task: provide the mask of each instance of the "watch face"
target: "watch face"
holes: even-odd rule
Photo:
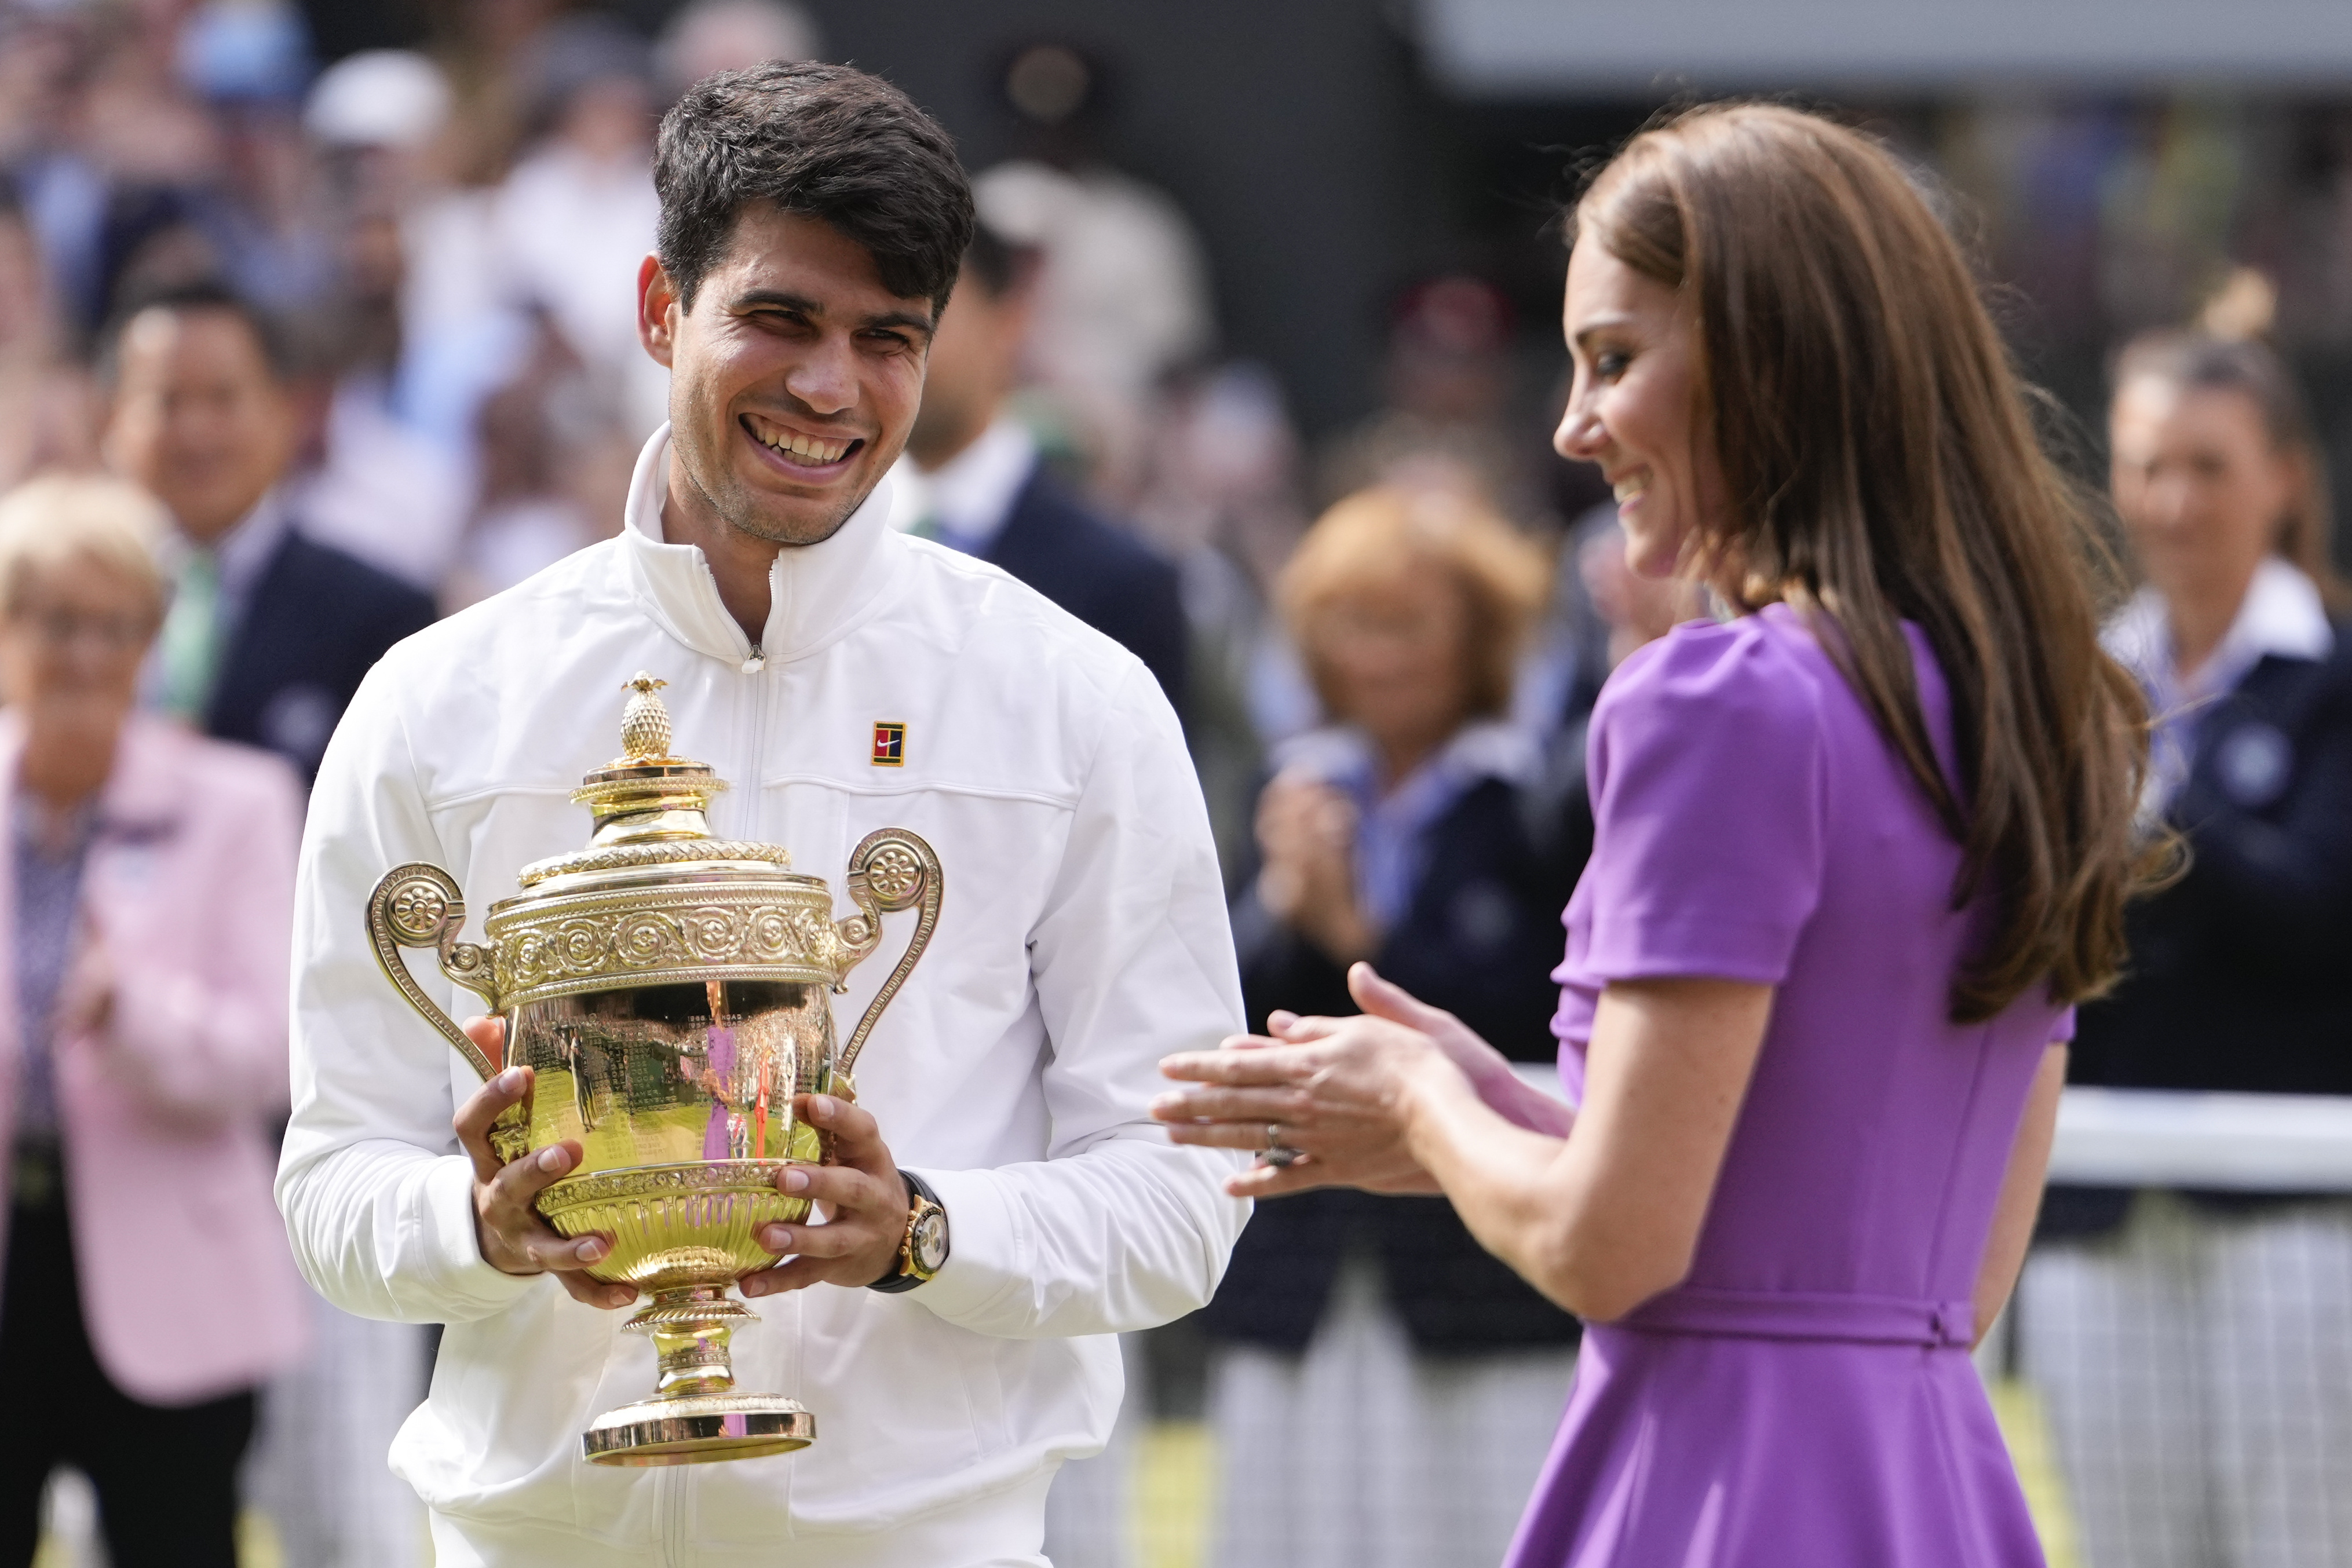
[[[944,1265],[948,1256],[948,1234],[945,1214],[933,1208],[920,1217],[915,1224],[911,1239],[912,1260],[917,1270],[927,1276],[935,1272]]]

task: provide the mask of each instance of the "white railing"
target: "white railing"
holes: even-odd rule
[[[2101,1186],[2188,1187],[2247,1191],[2352,1191],[2352,1097],[2085,1088],[2067,1088],[2062,1100],[2050,1171],[2053,1182]],[[1557,1098],[1559,1093],[1558,1071],[1549,1064],[1517,1064],[1514,1070],[1522,1081]]]

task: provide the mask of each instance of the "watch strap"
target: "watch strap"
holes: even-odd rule
[[[867,1285],[867,1289],[882,1293],[900,1293],[913,1289],[927,1281],[927,1277],[913,1273],[909,1266],[914,1228],[926,1204],[944,1214],[945,1210],[935,1191],[920,1177],[902,1168],[899,1173],[908,1194],[909,1206],[907,1228],[902,1236],[896,1263],[891,1272]]]

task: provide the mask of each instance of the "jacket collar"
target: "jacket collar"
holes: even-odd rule
[[[2164,601],[2153,589],[2142,588],[2106,630],[2102,641],[2166,709],[2227,695],[2265,656],[2318,662],[2330,655],[2336,640],[2321,594],[2310,578],[2289,561],[2273,555],[2261,563],[2221,644],[2188,682],[2174,665],[2169,623]]]
[[[930,473],[922,471],[910,455],[903,455],[891,471],[893,486],[891,525],[900,531],[929,529],[929,537],[971,555],[986,558],[1003,533],[1039,465],[1037,442],[1023,423],[1002,413],[970,446]]]
[[[667,542],[663,533],[662,507],[667,493],[670,427],[666,423],[649,438],[636,464],[626,505],[622,539],[633,591],[645,609],[669,634],[697,652],[731,663],[746,664],[754,656],[786,661],[816,652],[861,619],[890,580],[906,548],[886,526],[891,504],[887,475],[837,532],[821,543],[781,549],[771,569],[771,610],[757,650],[726,610],[703,552],[697,546]]]
[[[238,605],[249,600],[295,525],[279,487],[267,492],[249,512],[210,547],[217,566],[221,591]],[[175,529],[167,534],[159,549],[166,575],[175,579],[199,549]]]

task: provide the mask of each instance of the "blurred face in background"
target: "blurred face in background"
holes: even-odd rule
[[[1015,382],[1030,322],[1033,290],[1016,285],[997,295],[968,274],[959,284],[941,317],[931,346],[920,403],[908,449],[923,468],[936,468],[960,454],[986,431]]]
[[[54,799],[70,802],[103,782],[121,726],[135,703],[142,663],[162,618],[153,588],[95,556],[76,553],[27,570],[0,621],[0,700],[19,716],[26,732],[22,770],[27,784]]]
[[[820,220],[754,204],[741,213],[728,253],[703,278],[690,311],[681,308],[666,275],[649,256],[641,276],[641,336],[650,354],[671,369],[672,459],[692,488],[734,529],[773,543],[802,546],[828,538],[847,520],[904,448],[922,391],[934,314],[929,299],[898,298],[883,286],[867,250]]]
[[[2152,374],[2127,382],[2118,392],[2111,413],[2112,484],[2116,506],[2147,580],[2171,603],[2215,601],[2233,608],[2242,598],[2260,562],[2275,549],[2282,521],[2305,482],[2301,465],[2273,444],[2256,402],[2240,391],[2188,387]]]
[[[1468,703],[1469,606],[1463,590],[1442,563],[1424,559],[1407,563],[1412,570],[1358,581],[1332,596],[1318,612],[1309,632],[1320,679],[1339,718],[1360,727],[1380,749],[1391,757],[1418,758],[1444,744],[1464,722]]]
[[[1685,580],[1643,577],[1628,570],[1624,543],[1617,530],[1610,530],[1587,540],[1577,551],[1575,565],[1595,611],[1608,629],[1608,663],[1612,669],[1637,649],[1667,633],[1676,624],[1704,612],[1696,586]]]
[[[299,443],[300,413],[288,388],[279,382],[250,326],[233,311],[152,309],[134,319],[122,332],[106,450],[110,463],[164,503],[181,531],[199,545],[209,545],[232,529],[283,476]]]
[[[1645,577],[1665,577],[1676,572],[1695,535],[1716,528],[1724,510],[1722,478],[1712,447],[1697,426],[1698,344],[1677,292],[1626,266],[1595,240],[1576,245],[1569,266],[1563,325],[1573,364],[1573,385],[1554,447],[1566,458],[1598,464],[1615,495],[1629,566]]]

